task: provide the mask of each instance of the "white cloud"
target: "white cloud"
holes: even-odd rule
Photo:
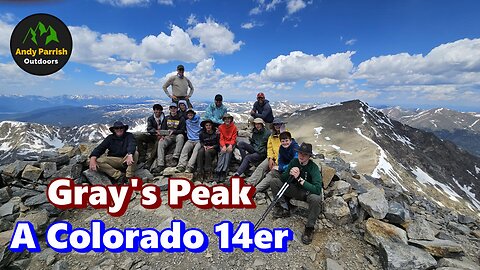
[[[254,8],[249,11],[249,15],[257,15],[262,13],[262,9],[260,7],[256,7]]]
[[[1,15],[0,16],[0,21],[9,22],[13,22],[17,20],[17,17],[12,13],[7,13],[9,12],[5,13]]]
[[[234,35],[226,26],[219,24],[212,19],[207,19],[206,23],[200,23],[186,31],[194,38],[199,38],[201,45],[205,48],[207,52],[212,53],[226,54],[230,54],[240,49],[241,45],[245,44],[242,41],[234,42]]]
[[[191,15],[187,18],[187,25],[194,25],[198,23],[198,21],[196,17],[197,16],[193,14],[189,14]]]
[[[109,4],[113,6],[122,6],[120,7],[127,6],[144,6],[150,3],[150,0],[96,0],[100,3],[105,4]]]
[[[350,45],[348,46],[354,45],[357,41],[357,39],[350,39],[346,41],[345,44],[346,45]]]
[[[302,0],[288,0],[287,3],[287,11],[288,15],[290,15],[297,12],[302,9],[306,7],[308,5]]]
[[[419,54],[415,55],[404,53],[375,57],[360,63],[355,74],[355,78],[366,79],[370,84],[379,85],[430,85],[453,84],[478,84],[480,76],[480,39],[463,39],[451,43],[443,44],[433,49],[425,56]]]
[[[351,59],[351,57],[355,52],[348,51],[344,53],[338,53],[326,57],[322,54],[318,55],[309,55],[299,51],[295,51],[287,55],[281,55],[267,63],[265,69],[261,71],[261,75],[273,81],[282,82],[290,81],[327,79],[340,81],[349,79],[353,66]]]
[[[10,49],[10,37],[13,31],[14,27],[14,26],[5,22],[1,20],[0,21],[0,55],[9,55],[11,54]]]
[[[241,26],[241,28],[246,29],[250,29],[254,28],[255,25],[251,22],[247,22],[249,23],[243,23]]]
[[[173,0],[158,0],[158,3],[164,5],[168,5],[172,6],[174,5]]]
[[[267,11],[274,10],[279,3],[280,5],[281,1],[279,0],[272,0],[271,2],[265,5],[265,10]]]

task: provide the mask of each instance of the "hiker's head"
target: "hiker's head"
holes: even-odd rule
[[[261,118],[256,118],[253,120],[254,126],[255,124],[255,129],[260,130],[265,126],[265,123],[263,119]]]
[[[276,117],[273,121],[272,126],[272,131],[273,129],[274,133],[279,134],[281,133],[282,125],[286,124],[281,120],[277,118]]]
[[[308,143],[302,143],[298,149],[297,148],[298,155],[298,159],[300,163],[300,164],[305,165],[313,154],[312,149],[312,145]]]
[[[208,122],[209,123],[205,123],[205,129],[207,132],[211,131],[213,127],[212,123]]]
[[[281,145],[284,148],[289,148],[292,142],[291,137],[291,133],[287,131],[280,133],[279,137]]]
[[[215,97],[215,99],[214,99],[216,107],[221,107],[223,100],[223,96],[221,94],[217,94]]]
[[[160,116],[163,111],[163,107],[159,104],[154,104],[153,107],[153,109],[155,117],[158,117],[156,118],[160,117]]]
[[[233,116],[227,113],[222,117],[222,119],[226,125],[232,124],[230,123],[233,122]]]
[[[124,134],[128,128],[128,125],[124,125],[121,121],[116,121],[113,125],[113,126],[109,128],[110,131],[115,134],[115,135],[120,137],[124,135]]]
[[[187,110],[186,114],[188,119],[192,119],[195,115],[196,114],[194,110],[192,109],[188,109],[190,110]]]
[[[184,70],[185,70],[183,65],[178,65],[177,68],[177,74],[181,79],[184,75]]]
[[[187,102],[184,100],[180,100],[178,103],[179,109],[184,112],[187,110]]]
[[[178,109],[176,103],[172,103],[169,107],[170,114],[173,116],[177,115],[177,113]]]
[[[257,101],[261,104],[263,104],[265,100],[265,94],[261,92],[257,94]]]
[[[200,125],[208,132],[210,132],[213,128],[213,121],[209,119],[205,119],[207,120],[203,120]]]

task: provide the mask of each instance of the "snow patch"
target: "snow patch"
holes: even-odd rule
[[[424,185],[428,185],[427,184],[431,185],[436,189],[441,192],[446,193],[450,199],[454,201],[459,202],[460,201],[456,198],[462,198],[461,196],[457,194],[454,190],[447,185],[439,182],[434,179],[429,175],[421,169],[419,167],[415,167],[417,168],[411,172],[416,176],[417,181]]]
[[[315,134],[314,132],[314,136],[318,139],[319,135],[321,135],[321,131],[325,128],[321,127],[316,127],[318,128],[314,128]]]
[[[466,195],[470,198],[470,200],[474,205],[477,209],[478,210],[480,210],[480,202],[476,197],[474,193],[470,191],[472,188],[472,186],[460,185],[456,179],[454,177],[453,180],[458,187],[463,191],[464,191]]]
[[[325,137],[324,136],[325,140],[330,141],[332,139],[329,137]]]
[[[442,108],[438,109],[437,108],[434,112],[435,114],[439,113],[444,109]]]
[[[476,174],[480,174],[480,168],[478,168],[475,164],[475,170]]]
[[[436,123],[435,124],[435,120],[430,120],[430,121],[434,126],[436,129],[438,127]]]
[[[472,127],[477,124],[480,120],[480,119],[477,119],[474,123],[469,126],[470,128],[474,128]]]
[[[358,163],[356,162],[349,162],[351,168],[353,168],[357,167]]]
[[[340,103],[329,103],[331,104],[326,103],[324,104],[316,105],[309,110],[312,111],[318,110],[329,107],[333,107],[343,105]]]
[[[335,145],[329,145],[340,153],[343,154],[351,155],[353,154],[349,152],[341,149],[339,146]]]

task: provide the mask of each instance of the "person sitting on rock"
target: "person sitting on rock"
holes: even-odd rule
[[[218,182],[224,182],[226,177],[229,166],[230,161],[236,144],[237,132],[237,128],[233,121],[233,116],[227,113],[222,117],[224,123],[219,126],[219,131],[220,135],[219,139],[220,151],[217,164],[215,171],[216,173],[214,181]]]
[[[128,126],[117,120],[109,129],[112,133],[105,138],[92,152],[89,157],[89,169],[93,171],[97,171],[105,173],[116,181],[116,183],[121,184],[126,183],[127,178],[133,178],[138,158],[138,152],[136,152],[136,143],[133,133],[127,132]],[[108,150],[107,156],[102,156],[106,151]],[[126,175],[121,171],[126,169]]]
[[[272,168],[266,175],[263,179],[262,179],[255,185],[256,189],[255,193],[264,192],[270,187],[272,181],[276,179],[280,179],[282,174],[287,168],[291,160],[298,157],[297,149],[299,147],[296,141],[291,137],[291,132],[285,131],[279,134],[280,145],[278,153],[278,165],[272,167]]]
[[[161,130],[169,130],[169,136],[161,136],[159,140],[157,151],[157,158],[152,166],[157,165],[153,168],[152,173],[157,174],[161,173],[165,168],[165,151],[171,144],[175,143],[175,149],[173,155],[173,159],[174,163],[177,163],[184,143],[184,134],[186,129],[185,126],[185,119],[179,116],[176,103],[172,103],[169,107],[170,114],[166,116],[161,126]]]
[[[223,99],[222,95],[218,94],[215,97],[214,102],[207,107],[205,112],[204,119],[208,119],[212,121],[213,122],[215,127],[217,127],[221,124],[223,124],[223,120],[222,119],[223,115],[227,113],[227,109],[222,103]]]
[[[186,120],[187,120],[187,116],[186,113],[188,108],[187,101],[183,100],[179,100],[178,103],[178,111],[177,113]]]
[[[217,134],[214,125],[214,121],[207,119],[201,122],[202,129],[200,133],[200,140],[201,146],[198,153],[197,158],[197,172],[193,179],[203,182],[209,182],[213,181],[212,174],[213,162],[218,152],[219,148],[219,134]]]
[[[178,164],[176,170],[179,172],[193,173],[198,152],[201,147],[199,135],[201,128],[200,116],[196,114],[193,109],[188,109],[186,112],[187,119],[186,120],[187,137],[188,139],[183,147]],[[191,154],[190,159],[187,157]]]
[[[253,118],[261,118],[263,119],[265,123],[272,123],[274,119],[273,113],[270,105],[268,100],[265,99],[265,94],[261,92],[257,94],[257,100],[254,104],[250,114]]]
[[[322,178],[319,167],[309,158],[312,156],[312,145],[308,143],[302,143],[297,150],[298,154],[298,158],[294,158],[289,164],[287,168],[283,173],[280,179],[276,179],[271,182],[271,186],[272,194],[277,194],[285,182],[291,183],[283,195],[278,201],[275,207],[273,214],[273,218],[282,218],[290,216],[290,211],[287,202],[288,199],[293,198],[299,200],[309,202],[308,217],[304,232],[301,239],[304,244],[309,244],[313,241],[314,227],[317,219],[321,211],[322,197]]]
[[[248,168],[250,163],[256,163],[261,161],[265,159],[267,155],[267,142],[270,135],[270,131],[265,128],[265,124],[264,120],[260,118],[257,118],[253,121],[255,125],[252,132],[252,136],[249,143],[242,141],[238,143],[238,148],[240,151],[242,157],[242,161],[235,174],[237,176],[241,176]]]
[[[153,114],[147,118],[147,133],[143,133],[136,135],[137,148],[139,153],[139,162],[145,162],[144,168],[150,168],[155,158],[157,150],[158,145],[158,141],[160,137],[160,131],[161,125],[165,117],[163,111],[163,107],[159,104],[153,104]]]
[[[275,118],[272,124],[272,130],[271,134],[268,139],[267,144],[267,158],[262,161],[257,167],[251,176],[247,180],[248,183],[255,185],[260,182],[268,172],[272,170],[277,164],[279,152],[280,144],[280,140],[279,136],[281,132],[285,130],[285,123],[279,119]],[[266,186],[269,187],[269,185]]]

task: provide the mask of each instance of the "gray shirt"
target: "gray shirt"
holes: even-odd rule
[[[171,97],[173,96],[171,95],[184,97],[185,96],[192,96],[194,91],[194,88],[192,84],[189,79],[184,76],[183,78],[180,78],[176,75],[174,75],[169,78],[163,86],[163,89],[167,95],[167,96]],[[172,88],[172,95],[168,92],[168,88],[171,84]],[[190,88],[190,93],[188,93],[188,88]]]

